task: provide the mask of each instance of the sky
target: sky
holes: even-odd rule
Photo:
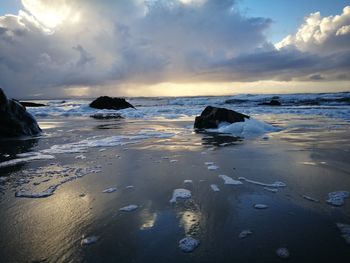
[[[172,96],[221,95],[241,93],[293,93],[350,91],[350,1],[333,0],[153,0],[0,0],[0,86],[11,98],[52,98],[109,96]]]

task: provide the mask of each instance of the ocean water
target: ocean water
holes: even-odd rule
[[[154,118],[175,119],[189,117],[191,118],[200,113],[206,105],[209,105],[228,108],[250,115],[271,114],[289,114],[312,115],[318,115],[333,118],[341,118],[349,121],[350,101],[350,93],[346,92],[342,93],[301,94],[287,94],[255,95],[251,94],[230,96],[214,97],[183,97],[129,98],[128,101],[138,109],[127,109],[119,111],[125,117],[139,119],[150,119]],[[37,118],[61,117],[68,117],[89,116],[95,113],[111,113],[115,111],[93,109],[87,106],[93,99],[79,100],[45,100],[37,101],[48,105],[48,107],[32,108],[27,109]],[[278,99],[283,105],[279,107],[259,106],[260,103],[268,102],[272,99]]]
[[[244,262],[281,262],[281,256],[289,254],[289,262],[320,262],[324,260],[338,262],[350,260],[349,248],[350,232],[350,133],[350,93],[331,93],[326,94],[289,94],[224,96],[220,97],[127,98],[137,108],[118,111],[124,119],[94,119],[89,116],[96,114],[113,115],[116,111],[91,109],[87,106],[92,99],[78,100],[42,100],[48,107],[26,108],[36,118],[44,133],[34,138],[0,139],[0,262]],[[219,128],[200,132],[193,131],[194,118],[208,105],[228,108],[251,116],[251,121],[234,124],[221,124]],[[283,106],[263,106],[258,104],[277,98]]]

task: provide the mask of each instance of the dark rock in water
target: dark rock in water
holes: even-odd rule
[[[249,116],[230,110],[223,108],[214,107],[210,106],[207,106],[201,114],[201,115],[196,117],[195,119],[194,128],[198,129],[213,128],[218,128],[219,123],[222,122],[234,123],[237,122],[244,122],[245,120],[250,118]]]
[[[281,104],[278,100],[274,99],[273,99],[269,102],[260,103],[257,105],[275,106],[281,106]]]
[[[97,119],[122,119],[124,118],[120,115],[122,114],[116,113],[97,113],[89,116],[92,118]]]
[[[44,104],[31,102],[19,101],[20,104],[25,107],[41,107],[48,106]]]
[[[130,108],[130,107],[135,109],[135,107],[122,98],[114,98],[106,96],[102,96],[92,101],[89,106],[93,108],[100,109],[110,109],[117,110],[121,109]]]
[[[225,101],[225,104],[236,104],[245,103],[249,101],[250,100],[242,99],[229,99]]]
[[[25,107],[20,104],[20,103],[13,99],[8,99],[2,89],[0,87],[0,137],[6,137],[29,136],[38,134],[42,131],[34,118],[31,114],[27,112]]]

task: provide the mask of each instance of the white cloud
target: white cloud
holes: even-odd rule
[[[304,24],[302,24],[294,35],[290,35],[275,45],[278,49],[291,47],[303,51],[315,53],[322,52],[331,52],[343,50],[350,50],[350,6],[346,6],[343,10],[342,14],[333,16],[323,17],[321,16],[320,12],[313,13],[305,18]]]
[[[336,35],[336,36],[340,36],[348,34],[350,34],[350,25],[346,25],[348,26],[343,26],[337,30]]]

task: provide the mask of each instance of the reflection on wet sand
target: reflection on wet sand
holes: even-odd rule
[[[3,228],[1,232],[1,236],[11,236],[10,242],[18,246],[7,247],[7,252],[15,262],[20,262],[24,257],[29,261],[39,261],[45,259],[49,262],[66,261],[72,260],[77,254],[76,247],[84,233],[83,229],[88,225],[91,219],[90,209],[89,211],[90,202],[89,197],[79,198],[79,193],[72,189],[66,189],[48,199],[33,200],[23,200],[17,201],[16,207],[10,208],[6,216],[2,216],[3,223],[10,224],[13,220],[16,226],[12,228]]]
[[[311,149],[279,138],[277,133],[272,139],[251,141],[222,134],[198,133],[170,124],[155,125],[140,121],[124,122],[118,133],[130,135],[141,134],[144,139],[133,144],[126,150],[124,145],[116,144],[110,148],[111,141],[84,148],[84,158],[77,158],[81,153],[57,152],[55,161],[62,165],[76,166],[89,164],[101,167],[101,172],[63,185],[52,196],[42,199],[20,199],[14,197],[14,189],[12,185],[0,201],[2,225],[0,229],[0,257],[5,262],[17,261],[44,260],[51,262],[113,262],[117,260],[128,262],[230,262],[234,259],[239,262],[278,262],[274,251],[281,246],[288,246],[291,252],[291,262],[300,262],[300,258],[319,261],[323,258],[348,259],[348,250],[335,227],[335,222],[347,222],[350,201],[345,201],[344,207],[334,209],[324,202],[327,193],[349,185],[347,156],[340,157],[335,154],[330,155],[322,152],[322,141],[318,148]],[[65,145],[79,142],[87,138],[91,141],[115,136],[116,129],[96,129],[96,123],[106,123],[88,119],[84,125],[82,133],[76,121],[68,125],[70,132],[64,131],[53,140],[55,145]],[[267,192],[262,186],[245,182],[241,185],[227,185],[219,178],[218,174],[224,174],[234,179],[244,177],[261,182],[284,181],[288,186],[275,193]],[[185,236],[193,236],[200,241],[199,247],[190,255],[181,252],[178,247],[178,241]],[[176,205],[168,203],[174,190],[178,188],[191,189],[192,199],[179,201]],[[96,243],[85,247],[79,246],[83,235],[100,237]],[[40,172],[55,171],[45,160],[43,167],[49,167],[41,171],[35,162],[29,163],[27,168]],[[139,209],[131,213],[120,213],[118,209],[130,204],[139,204]],[[41,150],[50,148],[43,138],[27,149]],[[242,240],[237,237],[243,229],[251,229],[253,233],[249,238]],[[217,171],[208,171],[205,162],[214,162],[221,168]],[[263,211],[252,208],[255,203],[267,204],[269,208]],[[343,151],[348,147],[335,141],[334,150]],[[303,198],[301,194],[317,198],[321,202],[315,203]],[[103,189],[114,186],[116,190],[109,194],[102,193]],[[220,192],[211,191],[210,184],[219,185]],[[343,166],[343,170],[333,168],[338,161]],[[126,188],[130,185],[134,186],[132,190]],[[39,183],[36,179],[29,184]]]

